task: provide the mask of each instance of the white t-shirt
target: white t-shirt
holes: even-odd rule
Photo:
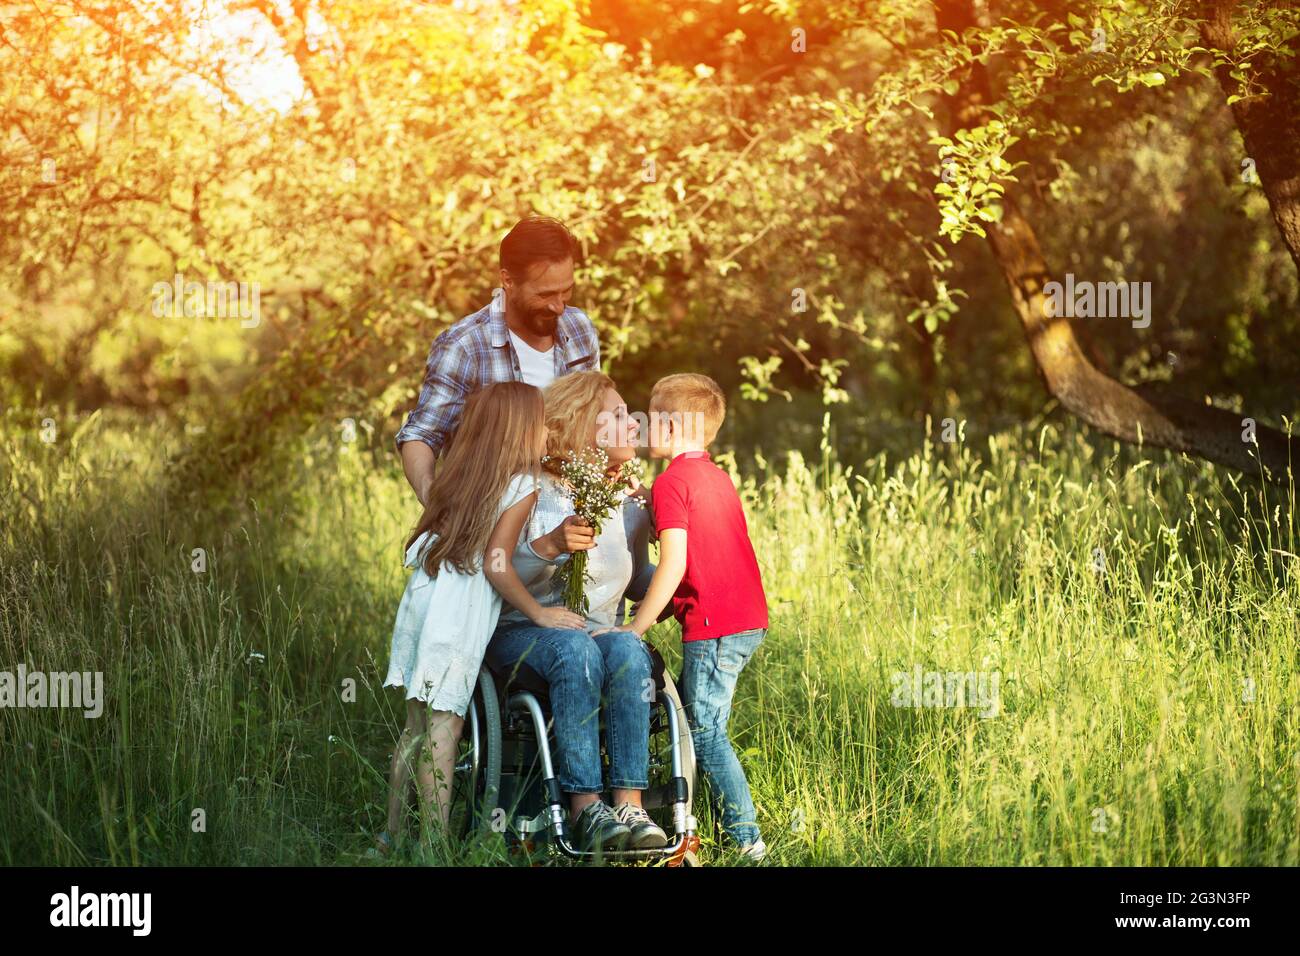
[[[509,333],[518,357],[524,382],[539,388],[544,388],[555,379],[553,360],[554,347],[543,352],[532,348],[511,330]]]

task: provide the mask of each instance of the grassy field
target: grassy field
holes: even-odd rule
[[[1049,427],[1039,434],[1002,436],[970,449],[931,444],[908,460],[840,464],[825,445],[820,460],[759,458],[740,482],[770,599],[772,629],[740,684],[733,726],[774,864],[1221,865],[1300,863],[1300,680],[1296,679],[1299,548],[1293,490],[1283,492],[1164,456],[1152,461]],[[7,864],[327,864],[363,862],[369,834],[381,826],[386,762],[399,728],[400,695],[381,690],[392,620],[405,580],[400,541],[417,513],[391,452],[324,440],[275,468],[274,491],[231,506],[202,493],[163,494],[165,455],[183,436],[94,418],[43,444],[36,428],[11,418],[0,435],[0,669],[103,671],[108,702],[97,720],[69,710],[0,709],[0,862]],[[970,674],[995,697],[976,706],[897,706],[917,671],[926,690],[933,674]],[[429,852],[429,862],[493,862],[507,859],[493,839]],[[668,622],[649,635],[675,666],[677,626]],[[706,840],[703,862],[726,865],[731,855]]]

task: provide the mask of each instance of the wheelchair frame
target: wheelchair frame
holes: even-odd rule
[[[651,738],[657,731],[668,733],[670,762],[668,781],[644,792],[647,811],[670,806],[672,835],[664,848],[587,850],[571,843],[564,796],[554,770],[550,736],[551,724],[537,695],[527,688],[510,689],[503,702],[494,674],[484,665],[467,718],[469,753],[456,764],[456,776],[466,783],[454,792],[472,802],[466,810],[466,823],[500,832],[506,831],[519,844],[531,851],[539,839],[560,856],[586,861],[660,861],[670,866],[698,866],[696,854],[700,843],[691,804],[694,793],[694,754],[679,697],[669,675],[664,672],[664,686],[658,689],[655,702],[664,722],[657,727],[652,713]],[[534,816],[507,813],[504,819],[498,816],[502,761],[507,742],[502,727],[511,728],[510,744],[515,750],[530,743],[527,734],[515,735],[521,721],[529,728],[536,751],[520,779],[526,780],[540,768],[543,809]],[[487,700],[493,701],[495,712],[488,711]],[[480,727],[480,706],[485,717]],[[480,788],[480,775],[487,776]]]

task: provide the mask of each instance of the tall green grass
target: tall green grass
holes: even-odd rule
[[[999,435],[977,449],[928,444],[908,460],[846,466],[825,442],[819,461],[788,455],[737,474],[770,600],[770,634],[740,681],[732,729],[750,778],[774,864],[1104,864],[1235,865],[1300,863],[1297,645],[1298,547],[1293,489],[1281,491],[1168,457],[1143,461],[1130,451],[1048,427],[1036,435]],[[381,689],[393,616],[405,581],[400,544],[417,511],[393,455],[324,438],[278,461],[253,495],[164,494],[167,456],[184,438],[162,428],[93,418],[51,444],[13,417],[0,435],[0,668],[103,671],[108,703],[97,721],[70,710],[0,710],[0,861],[9,864],[325,864],[363,862],[369,834],[382,826],[385,766],[401,721],[399,693]],[[996,717],[970,707],[895,707],[894,674],[921,670],[996,675],[1000,692]],[[493,863],[509,859],[491,839],[402,859]],[[649,634],[675,668],[681,656],[671,621]],[[734,856],[708,839],[703,860],[727,864]],[[193,549],[206,549],[206,571],[193,571]]]

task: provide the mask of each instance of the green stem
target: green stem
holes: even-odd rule
[[[588,600],[585,593],[587,557],[586,551],[580,551],[573,554],[565,569],[565,578],[563,592],[563,596],[566,607],[572,611],[585,617],[589,606]]]

